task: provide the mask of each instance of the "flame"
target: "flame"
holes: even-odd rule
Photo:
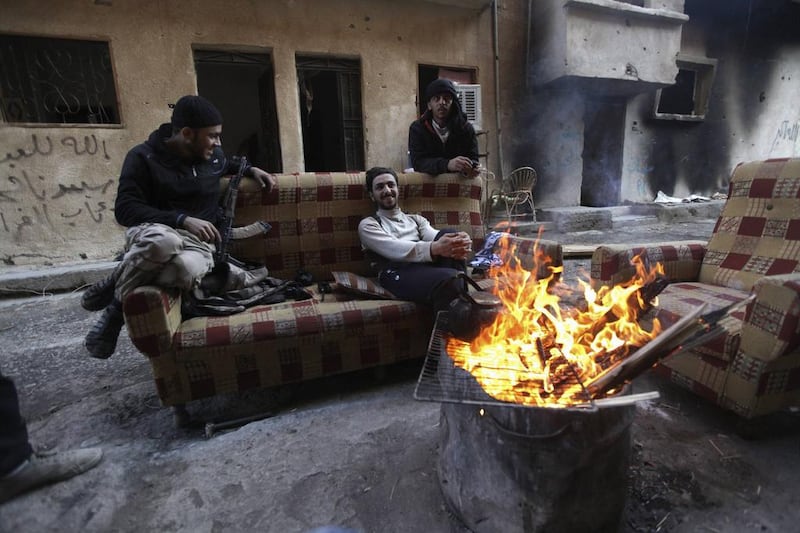
[[[538,239],[533,251],[534,269],[525,270],[516,254],[516,246],[506,244],[512,239],[501,239],[501,255],[504,265],[491,274],[497,281],[491,290],[503,302],[503,308],[492,324],[483,328],[479,335],[470,343],[453,338],[448,339],[446,350],[456,365],[470,372],[489,395],[496,399],[520,404],[542,406],[567,406],[586,403],[589,395],[583,388],[586,384],[654,338],[661,332],[661,323],[653,318],[651,331],[647,331],[640,326],[639,319],[650,303],[643,300],[641,289],[665,273],[660,263],[649,269],[638,255],[632,259],[637,274],[627,283],[594,290],[587,281],[577,279],[581,292],[557,281],[564,268],[551,265],[552,261],[539,250]],[[537,279],[536,271],[550,271],[545,278]]]

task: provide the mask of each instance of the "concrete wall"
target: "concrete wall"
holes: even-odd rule
[[[753,2],[734,0],[722,4],[700,0],[686,0],[686,11],[690,18],[684,29],[681,53],[701,57],[717,58],[718,62],[708,112],[704,121],[695,123],[652,119],[654,94],[643,94],[632,99],[627,110],[623,183],[623,200],[651,201],[658,191],[681,197],[694,193],[707,194],[726,190],[730,172],[737,163],[748,160],[800,155],[800,82],[800,36],[795,29],[800,12],[800,5],[791,2],[759,0]]]
[[[97,39],[110,42],[122,126],[38,127],[0,124],[0,259],[7,264],[45,264],[109,258],[121,247],[121,228],[114,222],[113,205],[120,166],[127,150],[144,139],[158,124],[169,120],[168,105],[182,95],[197,92],[192,47],[272,53],[283,171],[303,171],[303,154],[295,63],[295,53],[344,56],[361,59],[366,166],[387,165],[403,168],[409,123],[416,118],[417,66],[421,64],[476,68],[483,88],[483,122],[486,129],[495,131],[491,9],[475,9],[472,1],[461,7],[419,1],[361,0],[298,0],[154,1],[1,0],[0,32],[36,36]],[[496,136],[489,138],[489,151],[497,155]]]
[[[614,79],[661,84],[670,84],[677,73],[673,53],[679,48],[682,25],[686,18],[683,14],[665,10],[657,10],[622,4],[620,9],[610,9],[608,5],[617,3],[607,0],[575,0],[567,3],[566,55],[558,70],[549,74],[554,77],[566,75]]]
[[[579,205],[582,180],[584,145],[583,109],[590,97],[627,98],[623,137],[620,202],[651,202],[659,190],[671,195],[710,194],[726,188],[730,172],[739,161],[790,156],[800,154],[800,83],[800,35],[796,30],[796,20],[800,19],[800,3],[785,0],[732,0],[720,3],[703,0],[645,1],[645,10],[684,12],[688,19],[681,26],[679,51],[673,41],[645,31],[634,32],[627,27],[627,16],[618,17],[620,39],[612,53],[606,51],[615,31],[609,21],[610,0],[541,0],[533,2],[531,49],[528,70],[530,77],[525,97],[521,96],[513,142],[508,144],[507,166],[532,165],[539,171],[539,182],[535,191],[537,207]],[[653,114],[656,92],[664,79],[676,76],[675,54],[718,60],[706,118],[695,122],[654,119]],[[641,79],[628,81],[614,79],[622,62],[634,64]],[[670,14],[658,24],[677,23],[681,18]],[[575,18],[570,13],[576,10],[587,13]],[[642,57],[644,50],[654,58]]]
[[[418,64],[475,68],[482,91],[483,127],[490,132],[482,140],[490,169],[500,177],[518,166],[534,166],[540,175],[535,194],[537,207],[579,205],[583,166],[584,113],[587,91],[627,97],[620,201],[651,201],[659,189],[668,194],[710,193],[725,186],[732,167],[741,160],[800,154],[800,84],[800,36],[792,26],[800,14],[800,4],[786,0],[685,0],[646,0],[644,9],[687,13],[689,20],[682,25],[680,53],[719,60],[706,120],[689,124],[651,118],[660,75],[675,76],[672,62],[664,62],[670,45],[637,31],[639,65],[644,47],[656,56],[646,69],[648,80],[629,80],[612,69],[627,60],[625,55],[591,57],[597,48],[583,44],[579,22],[566,25],[567,9],[589,10],[583,21],[588,26],[605,12],[612,0],[497,0],[498,50],[496,65],[493,47],[493,5],[488,2],[449,0],[443,2],[364,0],[154,1],[0,0],[0,32],[26,35],[94,39],[109,41],[122,121],[122,126],[38,127],[0,124],[0,259],[6,264],[35,265],[111,258],[121,246],[121,229],[113,220],[113,203],[123,155],[170,115],[167,105],[183,94],[196,92],[193,47],[270,53],[273,59],[282,164],[285,172],[303,171],[303,149],[299,116],[295,54],[342,56],[361,59],[366,166],[389,164],[401,169],[405,163],[408,124],[416,117]],[[579,59],[593,76],[582,76],[565,69],[564,60],[574,63]],[[543,87],[541,73],[561,68],[561,75]],[[499,72],[498,105],[495,109],[495,66]],[[615,31],[603,23],[604,42]],[[657,64],[665,71],[648,74]],[[568,50],[568,30],[575,47]]]
[[[529,164],[538,170],[539,180],[535,192],[537,206],[546,207],[579,205],[581,200],[584,142],[583,114],[588,99],[612,97],[629,98],[637,93],[650,92],[670,84],[678,72],[674,57],[680,48],[681,28],[687,17],[678,10],[681,2],[659,2],[643,7],[607,0],[542,0],[534,3],[531,18],[532,48],[530,52],[528,93],[519,118],[517,135],[522,141],[511,148],[513,166]]]

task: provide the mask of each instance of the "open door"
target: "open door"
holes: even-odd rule
[[[582,182],[581,189],[581,205],[596,207],[614,206],[619,204],[621,196],[622,163],[626,106],[624,98],[587,99],[584,114],[584,138]]]
[[[296,56],[305,165],[306,171],[364,171],[363,131],[360,64],[358,60],[329,57]]]
[[[225,51],[195,50],[194,54],[197,79],[198,93],[213,102],[220,110],[224,118],[222,141],[226,155],[245,155],[251,163],[269,172],[282,173],[282,164],[274,86],[274,72],[270,53],[244,53]]]

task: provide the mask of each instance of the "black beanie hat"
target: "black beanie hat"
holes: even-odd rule
[[[218,125],[222,125],[222,116],[219,110],[209,101],[201,96],[187,95],[180,98],[174,106],[171,121],[173,128],[179,129],[184,127],[195,128],[201,128]]]
[[[428,102],[432,98],[437,95],[445,93],[452,95],[453,99],[457,99],[457,93],[454,85],[452,81],[444,78],[439,78],[430,83],[425,90],[425,102]]]

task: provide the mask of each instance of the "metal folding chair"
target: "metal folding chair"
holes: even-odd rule
[[[510,226],[512,219],[526,217],[530,214],[531,219],[534,223],[536,219],[533,196],[533,192],[537,179],[537,172],[531,167],[520,167],[511,172],[501,183],[501,188],[492,192],[487,203],[490,210],[493,203],[502,201],[505,207],[507,220]],[[530,213],[525,211],[519,212],[519,208],[526,205],[530,208]]]

